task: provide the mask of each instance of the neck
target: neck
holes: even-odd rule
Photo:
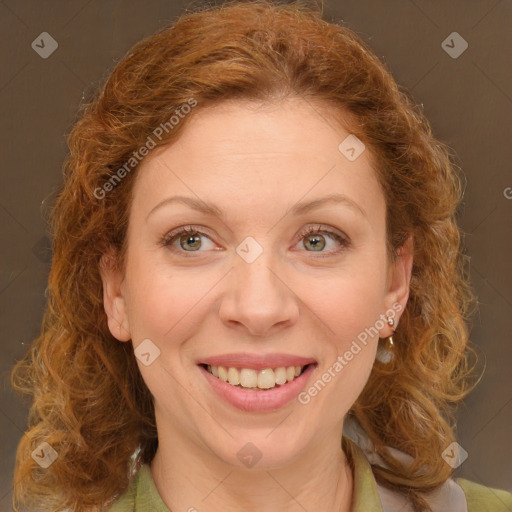
[[[165,504],[172,512],[182,510],[192,511],[197,510],[212,512],[233,512],[241,510],[257,510],[263,512],[275,512],[285,510],[292,512],[350,512],[353,492],[353,478],[351,466],[341,447],[341,432],[333,432],[333,436],[324,436],[321,443],[304,452],[287,465],[264,469],[235,467],[224,462],[209,450],[192,443],[187,436],[180,437],[174,430],[171,435],[159,435],[159,447],[151,465],[151,473],[157,489]]]

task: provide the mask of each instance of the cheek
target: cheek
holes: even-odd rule
[[[385,291],[385,281],[384,268],[381,272],[377,270],[381,265],[376,260],[372,265],[340,270],[321,280],[315,280],[314,286],[303,285],[300,297],[308,307],[312,309],[330,329],[328,330],[339,342],[344,343],[356,337],[364,329],[374,326],[380,315],[385,311],[383,307]]]
[[[154,338],[162,343],[165,338],[177,336],[175,332],[190,322],[186,318],[190,319],[197,315],[198,306],[213,285],[209,278],[199,271],[195,272],[190,269],[186,271],[171,268],[170,265],[163,265],[141,255],[132,259],[130,273],[127,277],[129,323],[133,338],[136,342],[144,338]]]
[[[332,421],[336,420],[337,411],[348,409],[354,403],[364,387],[372,369],[378,344],[379,328],[382,328],[380,315],[384,313],[383,304],[386,278],[384,261],[370,255],[368,258],[360,258],[352,265],[339,269],[327,278],[320,281],[315,280],[315,287],[309,287],[304,283],[301,289],[301,297],[307,307],[305,311],[311,309],[327,328],[323,329],[322,368],[318,378],[327,383],[326,392],[319,393],[316,406],[326,411]],[[333,402],[339,406],[330,412],[330,406]],[[322,389],[321,383],[317,388]]]
[[[319,337],[322,343],[319,352],[322,362],[316,379],[302,397],[302,404],[309,404],[312,421],[320,413],[326,425],[332,425],[339,421],[340,413],[347,412],[363,390],[373,367],[378,341],[378,329],[376,325],[382,312],[382,297],[380,285],[375,283],[370,273],[368,279],[361,279],[356,272],[348,276],[333,278],[314,295],[304,295],[309,298],[304,301],[305,305],[315,313],[314,319],[319,318],[323,326],[327,326]]]

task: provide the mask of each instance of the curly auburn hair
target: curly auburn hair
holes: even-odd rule
[[[131,344],[116,342],[107,325],[99,265],[101,256],[114,247],[118,268],[124,269],[127,223],[136,168],[100,200],[97,193],[144,143],[155,128],[166,122],[179,106],[194,98],[198,106],[156,144],[171,144],[199,109],[230,99],[250,99],[267,102],[276,98],[297,97],[327,107],[332,119],[339,118],[368,148],[387,203],[387,250],[393,259],[409,235],[414,239],[414,258],[409,299],[394,337],[397,356],[386,366],[376,360],[367,384],[351,409],[389,468],[372,465],[377,482],[409,497],[416,512],[431,510],[421,494],[442,486],[453,471],[439,455],[454,439],[454,407],[474,387],[468,383],[473,374],[468,355],[476,355],[468,340],[468,323],[474,299],[468,280],[456,216],[462,193],[461,180],[448,147],[435,139],[420,107],[396,83],[385,66],[355,32],[337,23],[325,21],[319,11],[300,2],[282,5],[262,0],[201,7],[182,15],[173,24],[137,43],[113,70],[91,101],[83,106],[68,138],[69,154],[64,164],[64,182],[51,213],[53,256],[47,291],[48,299],[40,334],[11,372],[12,388],[32,397],[27,430],[17,448],[13,502],[14,509],[60,510],[69,507],[76,512],[105,509],[127,489],[130,477],[145,463],[151,463],[158,444],[152,397],[139,372]],[[48,469],[41,468],[30,455],[45,440],[59,455]],[[392,446],[413,456],[413,466],[405,467],[382,447]]]

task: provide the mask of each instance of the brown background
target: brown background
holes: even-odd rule
[[[325,17],[340,19],[367,41],[387,64],[399,83],[410,89],[432,123],[434,134],[455,150],[467,179],[461,225],[466,235],[467,252],[471,257],[471,277],[479,299],[479,312],[474,319],[472,339],[487,367],[479,388],[467,398],[460,411],[458,441],[470,456],[454,474],[483,484],[512,491],[512,377],[512,274],[510,266],[512,250],[512,198],[511,162],[512,158],[512,2],[508,0],[386,0],[329,0],[325,5]],[[44,295],[51,257],[43,216],[61,180],[61,166],[66,153],[65,135],[69,130],[82,97],[87,98],[112,67],[134,43],[172,21],[190,3],[179,0],[121,1],[110,0],[52,1],[5,0],[0,3],[1,63],[0,94],[0,119],[3,148],[1,153],[0,224],[2,237],[0,266],[0,512],[9,511],[15,448],[26,427],[27,408],[8,390],[8,372],[38,332],[45,300]],[[43,60],[30,45],[43,32],[49,32],[60,46],[51,56]],[[467,50],[455,60],[440,45],[455,30],[470,44]]]

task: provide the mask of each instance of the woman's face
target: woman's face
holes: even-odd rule
[[[141,374],[154,398],[159,437],[170,442],[186,442],[207,456],[238,466],[247,465],[245,455],[261,457],[258,467],[276,467],[308,452],[323,440],[339,444],[344,418],[367,382],[375,357],[378,338],[392,334],[384,319],[399,313],[407,301],[411,259],[407,252],[392,265],[386,256],[385,199],[370,164],[368,150],[361,151],[350,139],[339,147],[349,133],[322,116],[306,102],[296,99],[258,109],[248,102],[227,102],[213,108],[194,112],[190,124],[175,143],[147,156],[138,169],[129,219],[126,271],[123,276],[103,265],[104,297],[111,333],[121,341],[132,340]],[[202,364],[246,369],[240,373],[230,370],[231,384],[209,373]],[[282,383],[287,367],[310,363],[300,378],[275,386],[275,379]],[[246,386],[258,382],[269,389],[251,390],[235,385],[238,376]],[[335,193],[339,200],[322,201]],[[171,200],[180,195],[189,201]],[[185,226],[192,232],[178,233]],[[190,207],[192,203],[209,210]]]

